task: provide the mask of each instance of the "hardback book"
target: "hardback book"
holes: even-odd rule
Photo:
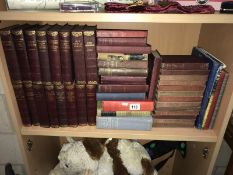
[[[105,116],[107,117],[96,117],[96,127],[99,129],[111,129],[128,130],[151,130],[152,128],[152,122],[153,120],[151,116],[143,117],[111,117]]]
[[[36,31],[39,26],[35,25],[24,30],[24,35],[27,53],[31,74],[32,86],[34,95],[34,99],[36,104],[37,110],[37,115],[39,119],[40,126],[46,127],[50,127],[50,121],[46,103],[46,99],[44,87],[42,83],[41,71],[40,64],[40,60],[38,52],[37,42],[36,35]]]
[[[198,102],[202,101],[203,96],[160,96],[155,98],[157,99],[155,100],[162,102]]]
[[[6,60],[11,80],[11,81],[15,94],[19,110],[23,125],[27,126],[31,126],[31,117],[29,111],[29,107],[26,100],[26,96],[24,90],[22,80],[20,69],[14,44],[11,32],[11,28],[12,29],[18,26],[12,26],[0,30],[0,35],[3,48],[5,55]]]
[[[199,112],[199,109],[193,109],[195,110],[189,109],[185,109],[187,110],[166,110],[168,111],[160,110],[156,110],[154,111],[154,115],[161,116],[197,116]]]
[[[120,46],[122,45],[114,46],[107,46],[97,45],[97,52],[106,53],[117,53],[134,54],[147,54],[151,53],[151,46],[147,44],[148,45],[142,46]]]
[[[201,96],[203,95],[203,91],[158,91],[157,94],[157,98],[159,98],[161,96],[172,96],[176,97],[177,96],[192,97]]]
[[[86,64],[84,52],[85,52],[83,36],[83,32],[84,26],[82,25],[75,25],[71,32],[71,37],[72,51],[74,68],[75,78],[77,84],[86,84]]]
[[[101,108],[100,110],[98,107],[97,112],[97,116],[100,117],[128,117],[126,116],[135,117],[144,117],[149,116],[151,115],[151,111],[115,111],[103,112]]]
[[[28,105],[31,118],[33,124],[38,125],[39,123],[39,118],[38,114],[37,109],[35,98],[33,91],[32,83],[30,66],[29,59],[28,59],[26,47],[25,40],[23,32],[25,29],[31,27],[31,25],[25,24],[12,29],[11,32],[13,37],[13,41],[14,43],[18,61],[22,78],[23,85],[27,102]]]
[[[148,72],[147,68],[145,69],[138,69],[122,68],[99,68],[98,70],[98,74],[102,76],[143,76],[143,77],[147,76]]]
[[[190,86],[195,85],[203,86],[207,84],[205,83],[208,81],[204,80],[159,80],[158,83],[160,85],[181,85],[185,86],[190,85]]]
[[[180,69],[182,70],[178,70],[172,69],[174,70],[165,69],[161,69],[160,72],[160,74],[165,75],[207,75],[209,74],[209,70],[202,70],[194,69],[192,70],[193,69],[188,70],[186,69],[184,70]]]
[[[145,37],[134,37],[130,38],[124,37],[97,37],[97,45],[110,45],[108,46],[112,45],[112,46],[117,45],[128,46],[126,45],[131,46],[143,46],[147,44],[147,38]]]
[[[158,91],[204,91],[204,90],[206,86],[204,85],[160,85],[159,83],[158,87]]]
[[[113,38],[118,37],[120,37],[135,38],[135,37],[140,38],[147,38],[148,34],[148,31],[146,30],[130,30],[124,29],[126,30],[120,29],[98,29],[96,33],[97,33],[97,38],[108,37],[112,37],[110,38],[115,37]]]
[[[155,96],[155,90],[156,92],[159,77],[160,71],[161,58],[159,52],[156,50],[151,52],[153,53],[149,56],[151,56],[149,60],[148,69],[149,70],[148,77],[149,88],[148,95],[148,100],[153,100]]]
[[[96,40],[96,26],[89,26],[85,25],[83,30],[84,42],[85,57],[86,69],[86,73],[87,83],[90,84],[97,84],[99,81],[99,79],[97,71],[97,61]]]
[[[132,60],[130,61],[136,60],[134,61],[144,60],[144,61],[148,60],[148,54],[132,54],[116,53],[109,53],[111,52],[106,53],[98,52],[98,56],[97,58],[98,60],[109,61],[128,61]]]
[[[193,69],[200,70],[208,70],[209,64],[206,60],[193,55],[162,55],[162,58],[161,69],[170,70],[195,70]]]
[[[145,100],[145,93],[103,93],[97,92],[96,95],[96,100],[99,101],[104,101],[111,100],[109,101],[116,100]]]
[[[173,120],[178,119],[191,119],[195,120],[197,115],[162,115],[152,114],[152,117],[155,119],[175,119]]]
[[[135,60],[125,61],[108,61],[98,60],[98,67],[101,68],[121,68],[138,69],[147,69],[148,65],[148,61],[141,60],[133,61]]]
[[[114,111],[153,111],[154,109],[154,102],[152,101],[102,101],[102,110],[103,112]]]
[[[201,104],[201,101],[197,102],[163,102],[157,101],[156,104],[156,110],[167,110],[165,109],[169,110],[167,109],[173,110],[173,109],[175,110],[180,109],[184,109],[199,108]]]
[[[45,92],[47,108],[48,113],[50,121],[50,126],[53,127],[58,127],[59,125],[58,115],[56,101],[56,97],[54,89],[54,84],[53,86],[51,75],[50,62],[51,58],[49,58],[48,50],[48,46],[46,33],[47,31],[51,26],[47,24],[46,25],[42,25],[42,26],[37,28],[36,33],[36,37],[38,53],[39,58],[40,62],[41,77]]]
[[[86,87],[86,91],[87,101],[86,99],[87,107],[87,120],[89,125],[95,125],[96,123],[97,107],[96,95],[97,85],[95,84],[87,84]]]
[[[186,80],[193,80],[198,81],[196,80],[202,81],[206,81],[208,79],[208,75],[160,75],[159,78],[161,80],[170,80],[168,81],[172,80],[176,80],[180,81],[184,80],[188,81]]]
[[[204,92],[203,99],[202,98],[201,108],[198,116],[196,122],[196,126],[197,128],[201,128],[202,122],[203,122],[204,114],[208,104],[214,85],[214,83],[219,71],[220,71],[227,66],[226,65],[214,56],[209,53],[205,50],[201,48],[197,47],[194,47],[192,51],[192,55],[198,57],[207,61],[208,63],[209,61],[209,69],[210,71],[207,83],[206,88]]]
[[[177,127],[181,128],[182,127],[193,128],[195,124],[195,119],[168,119],[154,118],[153,121],[153,127]]]
[[[108,85],[106,84],[102,85],[104,84],[99,84],[98,87],[98,92],[109,93],[144,93],[148,91],[148,85],[125,85],[121,86],[123,85],[108,84]]]
[[[101,76],[101,84],[114,84],[131,85],[146,85],[146,81],[147,77],[131,76]]]

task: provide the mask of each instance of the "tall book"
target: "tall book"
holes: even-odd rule
[[[65,92],[65,88],[63,83],[62,82],[62,77],[60,53],[59,33],[60,30],[62,26],[58,25],[53,25],[52,27],[47,30],[48,50],[50,60],[51,74],[51,78],[53,82],[55,90],[57,107],[58,113],[59,122],[60,126],[67,126],[68,123],[67,118],[66,103]]]
[[[97,85],[95,84],[88,84],[86,85],[86,89],[87,101],[86,99],[87,107],[87,116],[88,124],[91,125],[95,125],[96,123],[97,107],[96,95]]]
[[[40,63],[41,77],[45,92],[46,97],[46,101],[48,113],[50,121],[50,126],[53,127],[58,127],[59,125],[58,114],[57,110],[56,97],[53,83],[52,82],[50,64],[50,60],[48,52],[48,45],[46,33],[47,31],[51,26],[47,24],[37,28],[36,33],[36,37],[38,52],[39,59]]]
[[[45,93],[44,87],[42,83],[41,72],[39,55],[38,54],[38,50],[36,38],[36,29],[39,27],[36,25],[34,26],[33,26],[24,30],[24,34],[27,52],[29,62],[30,66],[31,76],[33,91],[37,108],[37,113],[39,120],[40,126],[47,127],[51,126],[50,125],[50,122],[48,113],[47,109]]]
[[[71,32],[74,26],[66,24],[59,31],[60,54],[61,64],[62,80],[64,85],[66,98],[67,121],[69,126],[77,126],[77,120],[76,101],[75,88],[74,81],[72,65],[72,54],[71,37]]]
[[[33,91],[30,66],[29,60],[27,54],[26,46],[23,31],[24,29],[31,27],[30,25],[26,24],[24,24],[12,29],[13,30],[11,30],[16,51],[19,65],[21,74],[22,76],[23,86],[25,90],[25,93],[28,104],[29,109],[32,122],[32,124],[37,125],[39,125],[39,118],[36,105],[35,97]]]
[[[18,26],[12,26],[0,30],[0,35],[3,47],[8,68],[11,80],[19,110],[23,125],[28,126],[32,125],[31,124],[31,119],[29,111],[29,108],[27,103],[23,86],[21,74],[16,52],[13,40],[11,33],[11,29]]]
[[[206,88],[204,92],[203,99],[202,98],[201,108],[198,116],[196,122],[196,126],[197,128],[201,128],[205,111],[207,107],[209,100],[211,94],[213,89],[215,80],[220,70],[221,71],[224,67],[225,69],[226,65],[214,56],[209,53],[203,49],[198,47],[194,47],[192,51],[192,55],[200,58],[201,59],[206,60],[209,64],[209,68],[210,72],[207,83]]]

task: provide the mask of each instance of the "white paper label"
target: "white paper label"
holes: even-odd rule
[[[130,106],[129,110],[140,110],[140,104],[130,104],[130,105],[129,108]]]

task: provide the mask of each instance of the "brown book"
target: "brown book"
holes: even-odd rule
[[[102,53],[98,52],[98,56],[97,58],[98,60],[109,61],[138,61],[142,60],[143,61],[147,61],[148,59],[148,54],[132,54],[116,53],[112,53],[108,52],[106,53]]]
[[[156,110],[175,110],[190,109],[199,109],[201,104],[201,100],[200,102],[163,102],[157,101],[155,106]]]
[[[59,125],[57,108],[56,103],[56,97],[54,89],[54,85],[52,83],[50,68],[50,61],[48,53],[48,46],[46,32],[51,26],[47,24],[37,28],[36,32],[36,36],[38,52],[40,63],[41,76],[42,82],[44,86],[45,93],[47,106],[47,109],[50,121],[50,126],[53,127],[58,127]]]
[[[153,118],[153,122],[152,126],[155,127],[180,127],[178,128],[182,127],[193,128],[195,123],[195,119],[165,119]]]
[[[100,37],[125,37],[132,38],[130,37],[136,38],[134,37],[143,38],[147,38],[148,34],[148,31],[146,30],[132,30],[124,29],[126,30],[122,29],[101,29],[97,30],[97,38]]]
[[[83,32],[84,26],[76,25],[75,25],[71,32],[71,41],[72,47],[73,61],[74,67],[75,79],[78,84],[86,84],[86,67],[84,51],[85,51],[83,37]]]
[[[76,102],[77,108],[77,120],[79,125],[86,125],[88,124],[87,115],[87,109],[86,92],[86,85],[84,84],[77,84],[75,85],[76,93],[76,98],[77,104]]]
[[[94,125],[96,124],[97,108],[96,94],[97,86],[96,84],[87,84],[86,86],[86,90],[87,102],[86,100],[87,106],[87,114],[88,124],[90,125]]]
[[[101,84],[114,84],[131,85],[146,85],[146,79],[147,77],[130,76],[101,76]]]
[[[72,73],[73,75],[72,67],[72,63],[71,46],[71,42],[70,44],[71,36],[71,31],[73,27],[72,25],[65,24],[59,31],[59,36],[60,52],[61,66],[62,78],[63,82],[69,82],[73,81],[73,78]]]
[[[158,90],[161,91],[204,91],[204,90],[206,86],[204,85],[158,85]]]
[[[130,38],[124,37],[97,37],[97,45],[107,45],[111,46],[112,44],[112,46],[116,45],[120,46],[118,45],[127,46],[143,46],[147,44],[147,38],[145,37],[134,37]]]
[[[83,30],[84,40],[85,51],[86,69],[86,73],[87,83],[90,84],[97,84],[99,81],[97,70],[97,60],[96,43],[96,26],[88,26],[86,25]]]
[[[24,30],[27,28],[31,27],[30,25],[26,24],[24,25],[20,25],[20,26],[13,29],[11,30],[15,47],[17,55],[19,65],[21,74],[22,76],[23,85],[25,92],[26,98],[28,105],[31,118],[32,122],[32,124],[37,125],[39,124],[39,118],[37,110],[36,103],[33,91],[31,76],[30,66],[26,48],[25,41],[23,33],[23,29]]]
[[[203,91],[158,91],[157,93],[157,97],[164,96],[181,96],[190,97],[201,96],[203,95]]]
[[[98,87],[98,92],[109,92],[107,93],[114,92],[122,92],[120,93],[129,92],[133,93],[140,92],[147,92],[148,90],[148,85],[122,85],[124,86],[120,85],[116,85],[112,84],[106,85],[99,84]]]
[[[186,80],[198,81],[196,80],[203,81],[207,81],[208,77],[208,75],[160,75],[159,78],[161,80],[177,80],[179,81],[184,80],[188,81]]]
[[[50,122],[48,113],[47,109],[45,93],[43,84],[42,83],[39,54],[38,56],[38,50],[36,38],[36,29],[39,27],[36,25],[31,27],[24,30],[25,44],[26,44],[27,54],[29,62],[31,73],[32,86],[34,95],[34,97],[37,109],[37,114],[39,118],[40,127],[41,126],[46,127],[50,127]]]
[[[148,72],[148,70],[146,69],[138,69],[122,68],[99,68],[98,70],[98,74],[102,76],[140,76],[144,77],[147,76]]]
[[[208,62],[205,61],[207,60],[200,58],[194,57],[190,55],[162,55],[162,58],[161,69],[167,69],[171,70],[175,69],[176,70],[192,70],[196,69],[201,70],[208,70],[208,66],[209,66]]]
[[[161,58],[159,53],[156,49],[155,52],[154,50],[150,56],[149,62],[148,65],[149,66],[148,71],[149,69],[148,78],[148,82],[149,86],[148,97],[149,100],[153,100],[155,95],[155,90],[156,92],[158,82],[160,67],[161,62]]]
[[[164,102],[198,102],[202,100],[203,96],[192,96],[194,97],[190,96],[158,96],[160,97],[156,97],[157,101]]]
[[[168,111],[160,110],[156,110],[154,111],[154,115],[161,116],[197,116],[199,112],[199,110],[192,110],[186,109],[188,110],[177,110],[173,111],[175,110],[169,110],[171,111],[167,110]]]
[[[26,99],[24,89],[23,87],[21,74],[19,65],[13,40],[11,33],[11,29],[16,27],[18,26],[12,26],[0,30],[0,34],[3,48],[4,50],[6,60],[11,80],[15,95],[19,110],[23,125],[28,126],[32,125],[31,124],[31,117],[29,111],[28,105]]]
[[[162,115],[152,114],[153,118],[156,119],[194,119],[195,120],[197,116],[198,115]]]
[[[199,69],[193,70],[173,70],[161,69],[160,72],[160,74],[165,75],[207,75],[209,74],[209,70],[197,70]]]
[[[186,86],[190,85],[191,87],[192,85],[205,86],[206,84],[206,80],[159,80],[158,83],[160,85],[177,85],[182,86],[180,85]]]
[[[148,45],[142,46],[120,46],[122,45],[114,46],[103,46],[97,45],[97,52],[106,53],[117,53],[134,54],[147,54],[151,53],[151,46],[147,44]]]
[[[137,61],[108,61],[98,60],[98,67],[101,68],[124,68],[141,69],[147,69],[148,65],[148,61],[139,60]]]
[[[75,84],[73,83],[66,82],[64,86],[65,86],[66,101],[67,117],[68,124],[69,126],[73,126],[74,127],[78,125],[77,115],[76,100],[76,95]]]

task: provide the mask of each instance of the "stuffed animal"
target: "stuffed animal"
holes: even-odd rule
[[[52,170],[49,175],[157,175],[157,171],[151,166],[151,162],[150,157],[147,152],[142,145],[135,141],[126,140],[122,139],[90,139],[86,138],[79,141],[75,141],[71,138],[69,138],[68,143],[64,144],[58,156],[59,162],[56,167]]]

